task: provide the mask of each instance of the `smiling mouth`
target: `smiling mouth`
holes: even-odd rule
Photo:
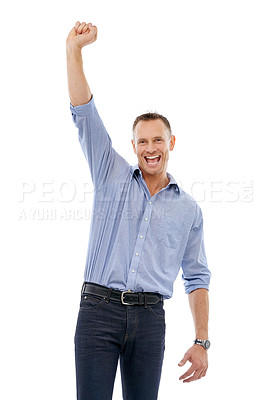
[[[151,165],[155,165],[158,164],[161,158],[160,154],[159,156],[147,157],[146,155],[144,158],[147,164]]]

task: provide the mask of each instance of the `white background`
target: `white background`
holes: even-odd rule
[[[71,1],[61,2],[49,0],[43,3],[26,0],[10,2],[1,13],[1,245],[1,399],[18,399],[76,399],[73,340],[86,255],[92,194],[87,193],[84,200],[84,186],[91,188],[89,171],[80,147],[70,113],[66,74],[65,43],[67,34],[77,20],[91,22],[99,27],[97,43],[83,50],[85,71],[100,114],[116,148],[132,165],[137,162],[130,143],[132,122],[136,116],[148,110],[157,111],[167,116],[176,137],[176,148],[171,154],[168,170],[185,190],[196,198],[204,213],[206,250],[210,268],[213,274],[210,291],[210,337],[212,344],[209,354],[210,367],[205,379],[185,385],[177,379],[184,370],[176,366],[194,339],[194,328],[180,276],[175,282],[174,298],[166,302],[167,328],[166,350],[159,399],[199,398],[236,399],[251,397],[270,398],[271,351],[269,321],[271,317],[271,198],[269,164],[271,149],[271,59],[271,1],[195,1]],[[119,371],[115,385],[114,400],[122,399]]]

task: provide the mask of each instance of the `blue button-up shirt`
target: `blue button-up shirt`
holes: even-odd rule
[[[93,207],[89,241],[85,269],[84,280],[120,290],[155,292],[162,294],[165,299],[171,297],[173,292],[173,284],[181,267],[186,294],[198,288],[209,288],[210,272],[207,265],[203,239],[203,220],[201,210],[196,201],[179,187],[172,175],[168,174],[169,184],[151,197],[150,193],[138,165],[131,166],[120,154],[113,149],[111,140],[98,113],[92,96],[89,103],[74,107],[70,105],[74,123],[78,129],[79,139],[81,146],[90,168],[94,189]]]

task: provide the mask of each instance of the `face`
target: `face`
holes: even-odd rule
[[[166,174],[167,167],[169,156],[169,151],[173,150],[175,143],[175,138],[172,134],[170,137],[164,124],[159,118],[158,120],[141,121],[136,125],[134,139],[132,143],[134,151],[138,158],[138,164],[143,173],[150,175]]]

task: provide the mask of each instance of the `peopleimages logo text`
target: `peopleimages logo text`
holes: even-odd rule
[[[18,220],[27,221],[82,220],[90,220],[92,216],[92,203],[94,195],[96,191],[104,191],[103,204],[113,200],[107,199],[107,192],[104,186],[94,189],[91,182],[76,182],[69,180],[61,181],[48,180],[44,181],[37,181],[29,180],[23,181],[17,186],[18,198]],[[218,203],[246,203],[253,202],[254,198],[254,190],[253,180],[245,180],[234,179],[230,180],[194,180],[185,186],[178,182],[178,184],[186,193],[194,198],[199,203],[209,202]],[[121,200],[129,188],[126,183],[118,183],[119,197]],[[118,207],[118,198],[113,203],[113,207]],[[135,211],[137,208],[137,198],[135,198],[135,207]],[[160,195],[165,197],[166,192],[162,191]],[[103,218],[103,215],[94,215],[94,217]],[[134,217],[131,213],[127,218]]]

